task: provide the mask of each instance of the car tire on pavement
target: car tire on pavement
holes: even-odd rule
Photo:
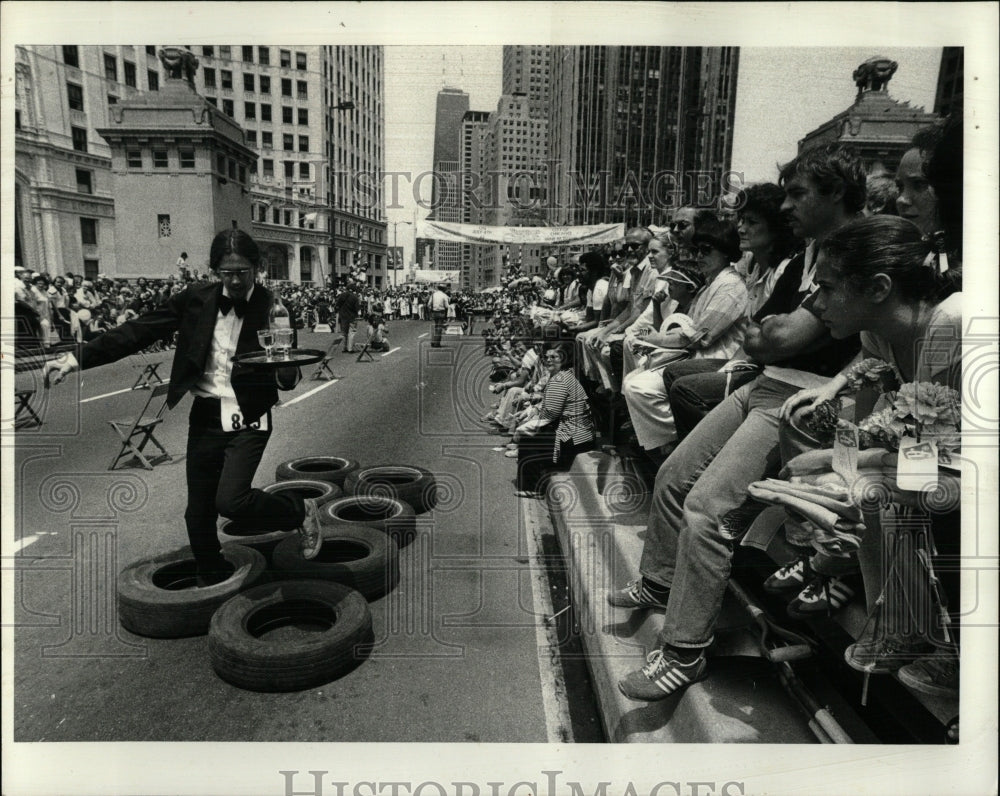
[[[416,529],[415,512],[410,505],[398,499],[382,497],[359,497],[351,496],[334,499],[323,506],[320,510],[321,524],[356,523],[376,528],[391,536],[400,547],[411,542]]]
[[[302,558],[299,539],[289,538],[278,544],[272,556],[273,567],[279,577],[327,580],[353,588],[369,600],[378,599],[396,587],[399,579],[398,546],[389,535],[373,527],[351,523],[325,524],[322,529],[323,544],[316,558],[309,560]]]
[[[281,481],[288,480],[309,479],[327,481],[342,487],[346,477],[358,469],[359,465],[356,460],[341,457],[325,456],[310,456],[297,458],[279,464],[276,470],[276,480]]]
[[[124,569],[119,575],[117,598],[119,620],[125,629],[138,635],[156,638],[176,638],[206,634],[212,616],[219,607],[238,592],[255,585],[265,576],[266,560],[260,552],[240,545],[223,545],[222,556],[235,568],[231,576],[220,583],[205,587],[196,587],[194,557],[189,547],[137,561]]]
[[[237,544],[259,551],[269,562],[276,546],[284,539],[299,535],[294,531],[270,531],[261,533],[257,532],[252,522],[226,520],[217,534],[222,545],[231,544]]]
[[[333,499],[340,497],[345,493],[341,487],[328,481],[320,479],[286,479],[263,487],[262,491],[271,494],[286,492],[294,492],[300,494],[304,498],[311,498],[316,500],[318,506],[321,506]]]
[[[424,468],[408,465],[382,465],[360,468],[345,479],[344,494],[362,497],[377,496],[396,498],[409,504],[417,515],[433,509],[437,501],[437,488],[434,474]]]
[[[235,596],[221,607],[212,618],[208,639],[209,654],[212,667],[221,678],[238,687],[261,692],[283,692],[303,690],[329,682],[358,666],[370,653],[374,638],[370,610],[363,596],[348,587],[328,581],[306,580],[287,580],[256,587]]]

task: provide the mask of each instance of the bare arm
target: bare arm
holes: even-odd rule
[[[805,351],[825,335],[826,327],[813,313],[806,309],[800,307],[790,313],[772,316],[764,320],[759,327],[751,327],[744,340],[743,348],[754,360],[762,364],[773,364]]]

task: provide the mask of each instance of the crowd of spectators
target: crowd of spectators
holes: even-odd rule
[[[961,319],[961,123],[951,120],[918,134],[893,177],[871,174],[850,146],[827,145],[808,150],[780,168],[774,183],[745,186],[729,208],[678,208],[665,228],[631,228],[617,245],[588,252],[537,281],[513,273],[494,300],[493,326],[483,332],[494,367],[490,389],[498,399],[483,420],[510,438],[505,455],[518,459],[518,496],[541,497],[549,474],[571,467],[574,457],[603,440],[650,462],[652,502],[638,579],[606,595],[618,609],[666,611],[658,646],[641,667],[620,681],[619,690],[632,699],[659,700],[707,677],[706,655],[727,587],[735,546],[768,503],[786,507],[783,547],[790,557],[760,587],[787,598],[789,616],[800,619],[830,615],[861,599],[869,618],[863,633],[844,653],[847,664],[866,673],[893,673],[910,688],[934,696],[958,696],[957,633],[945,620],[903,630],[905,616],[943,580],[934,617],[957,605],[957,578],[933,573],[936,552],[957,553],[957,501],[932,508],[897,482],[897,450],[933,428],[940,461],[946,466],[958,432]],[[920,555],[901,553],[881,532],[886,510],[918,515],[932,532]],[[860,471],[843,472],[830,450],[851,433],[862,450]],[[865,505],[857,484],[879,482],[885,506]],[[874,374],[889,374],[894,385],[871,397]],[[906,405],[937,401],[933,419]]]

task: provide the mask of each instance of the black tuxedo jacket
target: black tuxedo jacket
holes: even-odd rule
[[[82,347],[79,359],[81,370],[110,363],[141,350],[161,339],[168,339],[175,332],[179,333],[170,378],[167,405],[172,409],[199,379],[204,371],[210,352],[218,310],[217,302],[222,290],[219,283],[196,284],[172,296],[154,310],[105,332]],[[276,379],[273,371],[255,370],[234,362],[231,381],[238,403],[247,423],[259,418],[278,401]],[[267,326],[272,296],[262,285],[256,283],[245,313],[236,351],[237,355],[262,350],[257,338],[257,331]]]

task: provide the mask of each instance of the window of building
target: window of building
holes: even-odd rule
[[[274,160],[266,158],[262,160],[262,172],[264,177],[268,179],[272,179],[274,175]]]
[[[152,70],[147,70],[147,78],[148,82],[149,90],[154,91],[159,91],[159,77],[158,73]]]
[[[214,46],[202,46],[202,52],[203,56],[208,57],[214,57]]]
[[[243,73],[243,85],[244,91],[249,92],[255,92],[255,76],[250,73]]]
[[[213,107],[218,107],[217,97],[207,96],[206,99]]]
[[[246,184],[246,168],[242,165],[238,165],[238,179],[241,184]]]
[[[304,108],[298,108],[298,125],[308,125],[308,109]]]
[[[157,222],[158,238],[166,238],[171,237],[171,222],[169,214],[157,214]]]
[[[262,131],[262,146],[269,149],[273,147],[273,135],[271,131]]]
[[[295,161],[284,161],[284,175],[286,180],[290,180],[294,179],[295,167]]]
[[[216,170],[220,175],[225,176],[226,172],[226,158],[224,154],[220,153],[216,157]]]
[[[287,78],[282,78],[281,83],[281,92],[283,97],[292,97],[292,80]]]
[[[290,210],[283,210],[283,224],[286,226],[292,226],[292,214]]]
[[[223,99],[223,103],[222,108],[224,113],[230,117],[234,117],[234,102],[229,99]]]
[[[290,134],[283,134],[283,147],[284,151],[294,151],[294,136]]]
[[[71,131],[72,145],[74,150],[84,152],[88,152],[87,141],[87,129],[75,126],[71,126]]]
[[[203,71],[204,88],[216,89],[216,70],[213,68],[206,68]]]
[[[86,169],[76,169],[76,174],[77,192],[88,194],[93,194],[93,185],[92,181],[93,177],[92,172]]]
[[[68,105],[71,110],[84,111],[83,98],[83,94],[82,87],[74,83],[67,82],[67,93]]]
[[[232,77],[232,70],[220,70],[221,88],[224,90],[232,90],[233,86]]]
[[[303,100],[308,99],[308,86],[307,82],[302,80],[296,81],[297,91],[297,95],[298,99]]]
[[[195,152],[193,148],[179,148],[179,164],[181,169],[194,169],[196,164],[195,157]]]
[[[247,130],[247,141],[250,146],[256,147],[257,143],[257,130]]]
[[[280,210],[277,208],[272,208],[272,224],[280,224]]]
[[[97,245],[97,219],[80,217],[81,241],[83,245]]]
[[[133,87],[137,87],[136,74],[136,67],[134,63],[127,61],[123,61],[124,71],[124,81],[127,86]]]
[[[282,109],[282,119],[283,123],[289,124],[293,123],[293,110],[291,107],[283,106]]]
[[[79,58],[78,47],[75,45],[65,45],[62,47],[64,64],[74,67],[79,67]]]
[[[306,53],[300,52],[296,52],[296,66],[297,70],[304,71],[307,69],[307,58]]]
[[[153,167],[156,169],[165,169],[169,167],[168,154],[166,150],[156,149],[152,149]]]
[[[220,46],[219,49],[220,58],[225,59],[231,59],[231,46]]]
[[[265,94],[270,94],[270,78],[262,75],[259,79],[260,93]]]
[[[83,263],[84,271],[84,279],[96,280],[100,270],[99,260],[95,259],[84,259]]]
[[[118,98],[114,95],[109,94],[107,97],[107,105],[114,105],[118,103]]]
[[[269,47],[264,46],[260,46],[258,49],[258,62],[263,65],[270,65],[270,54]]]
[[[117,71],[117,58],[113,55],[105,53],[103,57],[104,65],[105,78],[109,80],[117,82],[118,78]]]
[[[256,120],[256,104],[252,102],[244,102],[244,113],[245,119],[250,120]]]
[[[236,179],[237,171],[236,164],[234,160],[230,158],[228,161],[228,175],[230,179]]]
[[[304,136],[300,135],[298,138],[298,148],[300,152],[309,152],[309,140],[308,136]]]
[[[154,56],[156,55],[155,45],[145,45],[145,51],[147,55]]]
[[[253,46],[242,46],[242,61],[248,63],[253,63]]]
[[[299,175],[301,179],[310,179],[310,164],[306,162],[299,162]]]
[[[142,169],[143,165],[141,150],[127,150],[126,155],[127,167],[131,169]]]
[[[286,68],[291,68],[291,54],[289,50],[283,50],[283,48],[280,52],[280,66]]]
[[[271,105],[266,103],[261,103],[260,109],[261,111],[261,120],[267,122],[272,122],[272,114]]]

